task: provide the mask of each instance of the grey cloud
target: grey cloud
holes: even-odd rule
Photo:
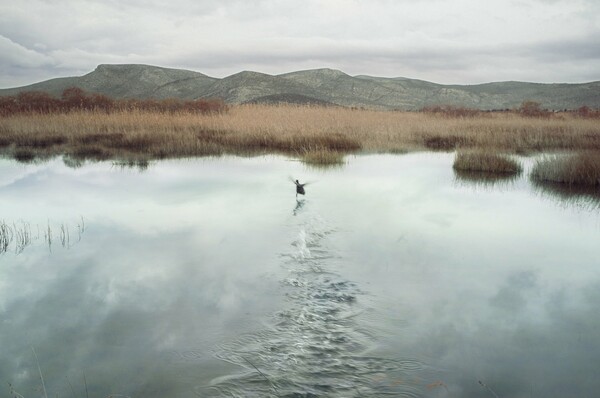
[[[181,263],[172,273],[164,273],[150,277],[129,279],[128,275],[136,265],[150,270],[160,262],[173,259],[161,258],[163,251],[178,250],[172,245],[185,239],[187,232],[172,235],[169,244],[161,234],[159,243],[146,236],[134,236],[123,230],[105,229],[96,224],[93,234],[86,235],[80,245],[71,248],[71,255],[61,266],[61,272],[45,283],[36,284],[34,290],[22,297],[13,297],[0,312],[0,334],[2,338],[0,372],[3,381],[8,381],[23,395],[32,396],[40,383],[31,349],[35,347],[44,376],[49,395],[70,396],[69,382],[82,390],[82,371],[86,375],[90,396],[106,396],[117,393],[133,396],[192,396],[191,386],[181,381],[180,375],[173,371],[173,360],[188,357],[191,363],[178,371],[192,372],[205,361],[216,367],[209,351],[232,330],[240,331],[239,321],[247,318],[248,307],[257,312],[270,297],[260,296],[267,283],[259,278],[242,278],[209,271],[210,267],[218,264]],[[93,257],[94,247],[106,247],[105,258]],[[121,234],[123,245],[114,245],[114,233]],[[132,252],[139,253],[139,263],[133,264],[130,256]],[[106,258],[112,259],[109,263],[99,266]],[[116,268],[112,271],[105,269],[111,265]],[[193,252],[192,247],[181,252]],[[22,284],[24,290],[30,281]]]
[[[591,36],[578,39],[556,40],[531,45],[526,47],[526,51],[522,51],[521,54],[531,56],[545,62],[577,61],[578,62],[600,62],[600,46],[597,45],[597,39],[600,35],[600,31],[596,34]]]
[[[46,55],[24,47],[3,36],[0,35],[0,51],[3,55],[0,61],[0,66],[2,69],[14,67],[27,68],[40,68],[44,66],[49,66],[53,64],[52,58]]]
[[[486,9],[490,14],[474,15],[481,10],[466,1],[450,4],[442,1],[410,2],[379,1],[323,2],[313,0],[302,3],[287,1],[203,1],[181,0],[169,2],[132,0],[128,1],[74,1],[60,2],[35,0],[17,6],[0,8],[0,33],[6,40],[2,43],[4,63],[0,85],[5,87],[31,83],[37,79],[86,73],[100,63],[149,63],[161,66],[182,67],[221,77],[247,68],[269,73],[280,73],[311,67],[332,67],[354,74],[413,77],[444,83],[475,83],[499,80],[521,80],[569,82],[599,80],[600,55],[594,40],[598,32],[593,16],[599,6],[593,2],[535,1],[513,2],[491,2]],[[527,25],[520,16],[517,25],[511,29],[510,15],[523,16],[523,6],[533,15]],[[548,12],[556,25],[549,27],[545,17],[536,17],[537,12]],[[460,16],[459,23],[448,15]]]

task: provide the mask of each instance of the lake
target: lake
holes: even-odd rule
[[[593,194],[568,192],[532,185],[526,176],[497,182],[456,176],[452,170],[453,154],[417,153],[404,155],[376,155],[349,157],[346,166],[321,170],[278,156],[248,158],[232,157],[160,161],[134,168],[102,161],[69,167],[59,158],[36,164],[22,164],[6,159],[0,160],[0,220],[5,242],[0,255],[0,376],[2,396],[15,392],[27,398],[43,396],[218,397],[594,397],[600,395],[600,316],[600,200]],[[308,182],[305,195],[297,198],[290,177]],[[533,159],[522,158],[527,169]]]

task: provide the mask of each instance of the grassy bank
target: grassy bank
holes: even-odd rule
[[[186,112],[157,112],[133,109],[108,113],[100,111],[75,111],[63,113],[9,115],[0,118],[0,148],[4,153],[24,161],[37,157],[67,154],[75,158],[110,159],[145,159],[232,154],[278,153],[317,163],[324,162],[341,163],[345,154],[360,152],[365,153],[394,153],[419,150],[449,150],[472,148],[482,148],[489,152],[524,153],[563,150],[600,150],[600,125],[597,120],[581,118],[568,114],[542,118],[523,117],[517,113],[478,113],[465,117],[423,112],[399,112],[352,109],[333,107],[243,105],[230,107],[226,112],[207,113],[203,114]]]

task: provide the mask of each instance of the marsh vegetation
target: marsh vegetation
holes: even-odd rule
[[[519,173],[522,171],[522,167],[520,163],[514,159],[506,155],[499,153],[480,151],[460,151],[456,153],[453,165],[454,169],[460,172],[478,172],[487,173],[510,174],[514,175]]]
[[[64,91],[62,99],[53,99],[44,94],[25,93],[11,100],[4,98],[0,104],[3,116],[0,120],[0,151],[22,163],[64,154],[74,165],[86,159],[99,160],[111,159],[122,164],[144,164],[153,159],[205,156],[275,154],[282,154],[316,166],[344,164],[345,155],[359,153],[405,153],[413,151],[458,151],[454,168],[460,172],[517,173],[521,170],[508,156],[558,152],[576,154],[569,160],[557,157],[547,158],[537,169],[553,170],[554,177],[537,170],[532,176],[541,180],[564,181],[568,183],[597,184],[600,174],[590,162],[600,151],[600,111],[584,107],[572,112],[553,113],[543,109],[538,103],[527,101],[513,111],[489,112],[446,106],[428,107],[419,112],[382,111],[325,106],[269,105],[255,104],[228,106],[217,100],[182,101],[178,100],[116,100],[86,93],[74,88]],[[557,178],[558,170],[568,168],[569,177]]]
[[[585,151],[573,154],[567,154],[547,156],[537,160],[531,172],[531,178],[539,182],[562,183],[570,186],[575,185],[600,186],[600,152]]]

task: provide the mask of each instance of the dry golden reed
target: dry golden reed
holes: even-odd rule
[[[568,155],[561,155],[547,156],[537,161],[532,169],[530,177],[536,181],[543,182],[560,183],[570,185],[577,185],[600,186],[600,153],[587,151]]]
[[[232,154],[277,153],[307,159],[306,154],[320,154],[332,152],[330,159],[336,164],[344,153],[395,153],[419,150],[450,150],[476,148],[507,153],[525,153],[558,150],[600,150],[600,126],[595,120],[579,118],[569,114],[547,118],[526,118],[514,113],[481,113],[467,117],[453,117],[423,112],[401,112],[329,107],[282,105],[241,105],[230,107],[227,112],[201,114],[185,112],[154,112],[135,109],[110,113],[95,111],[78,111],[54,114],[18,114],[0,118],[0,149],[11,155],[32,153],[38,156],[65,154],[80,158],[113,159],[147,159]]]
[[[507,155],[484,151],[458,151],[453,164],[453,168],[458,171],[491,173],[508,174],[517,174],[521,172],[522,168],[521,164]]]
[[[338,151],[334,151],[326,150],[321,149],[321,150],[308,151],[301,156],[301,159],[304,163],[312,165],[343,165],[345,162],[344,157],[344,153]]]

